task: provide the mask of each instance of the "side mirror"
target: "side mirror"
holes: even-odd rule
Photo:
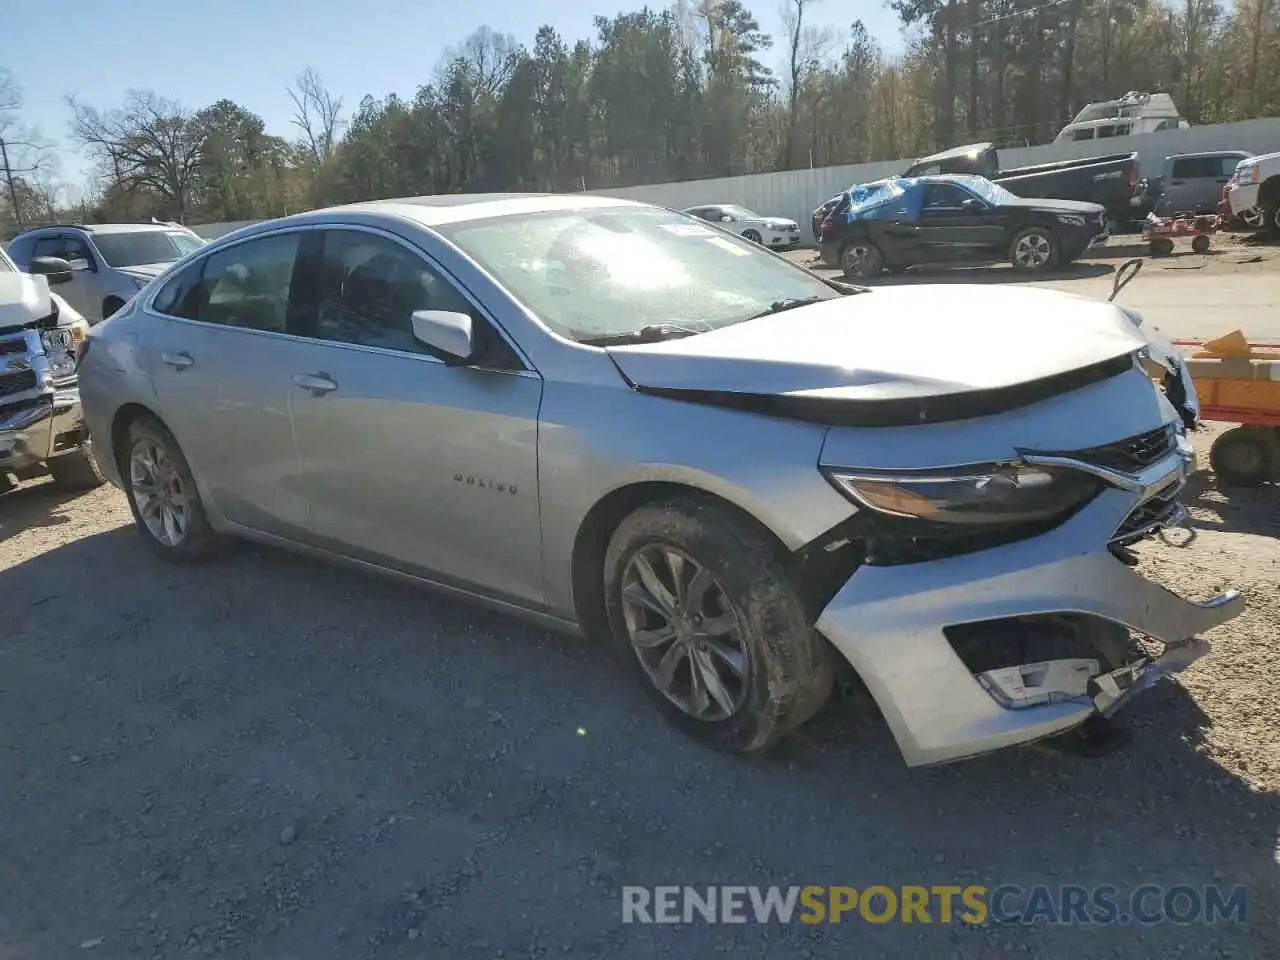
[[[475,352],[472,319],[467,313],[433,310],[420,310],[413,313],[411,317],[412,334],[417,341],[434,353],[439,354],[448,364],[463,364],[472,360]]]
[[[33,257],[28,266],[28,273],[34,275],[44,275],[51,286],[68,283],[73,279],[73,270],[71,264],[60,258],[47,256]]]
[[[964,200],[961,205],[964,210],[969,211],[975,211],[984,209],[984,205],[977,199],[970,198]]]

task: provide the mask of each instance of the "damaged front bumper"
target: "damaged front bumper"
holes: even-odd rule
[[[78,445],[84,430],[79,391],[74,385],[15,402],[0,404],[0,473],[20,473]]]
[[[1162,676],[1183,669],[1208,649],[1196,636],[1242,613],[1243,598],[1232,590],[1204,602],[1190,602],[1142,576],[1119,558],[1126,544],[1182,517],[1176,499],[1189,467],[1186,442],[1138,475],[1116,475],[1119,484],[1108,488],[1064,524],[1042,535],[975,553],[911,564],[860,567],[819,615],[816,626],[850,662],[874,697],[910,767],[956,760],[1065,733],[1097,715],[1109,715]],[[1163,655],[1104,672],[1075,663],[1075,670],[1046,663],[1020,664],[979,677],[965,664],[947,636],[949,627],[1048,615],[1084,616],[1119,624],[1164,644]],[[1039,697],[1018,702],[1017,691],[1029,688]],[[1157,508],[1151,521],[1140,523],[1154,504]]]

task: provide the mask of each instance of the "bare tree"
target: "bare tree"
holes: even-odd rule
[[[192,115],[177,102],[160,97],[150,91],[130,90],[121,108],[104,112],[68,97],[67,101],[73,112],[72,138],[96,157],[117,186],[129,191],[145,188],[155,193],[179,220],[185,221],[202,160],[204,141],[203,131]]]
[[[22,89],[9,70],[0,68],[0,173],[3,177],[6,195],[17,229],[24,226],[24,212],[29,210],[35,178],[42,178],[44,184],[56,172],[57,160],[53,144],[41,136],[38,128],[27,128],[19,126],[19,112],[24,102]]]
[[[304,145],[317,165],[323,164],[331,156],[342,126],[341,118],[343,99],[335,96],[325,87],[318,72],[309,67],[295,79],[297,89],[289,88],[288,93],[295,106],[295,112],[291,122],[301,131]]]
[[[798,145],[799,101],[806,76],[818,67],[833,39],[831,32],[827,30],[815,30],[804,25],[805,10],[818,0],[787,0],[780,13],[787,31],[789,61],[788,110],[782,160],[785,166],[792,167],[799,165],[796,155]]]

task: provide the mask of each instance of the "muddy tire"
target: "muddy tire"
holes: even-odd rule
[[[1214,442],[1210,451],[1210,465],[1217,479],[1226,485],[1247,487],[1258,486],[1276,477],[1277,464],[1277,450],[1280,446],[1280,440],[1266,427],[1235,427],[1220,435]]]
[[[149,548],[166,561],[177,563],[196,563],[207,559],[223,545],[223,539],[210,526],[191,470],[176,440],[164,425],[149,415],[132,422],[118,452],[120,473],[137,529]]]
[[[839,265],[843,275],[847,279],[873,278],[884,270],[884,259],[880,250],[871,241],[859,239],[848,242],[840,251]]]
[[[107,481],[96,459],[92,441],[87,441],[73,452],[64,454],[49,461],[48,468],[50,475],[58,486],[68,490],[90,490],[101,486]]]
[[[809,719],[829,699],[834,679],[834,652],[809,624],[804,607],[767,537],[721,504],[692,495],[645,505],[623,519],[609,542],[604,561],[605,604],[613,643],[624,665],[667,718],[686,734],[716,749],[737,752],[761,750]]]
[[[1027,272],[1044,272],[1054,269],[1058,264],[1060,257],[1060,246],[1057,236],[1049,228],[1034,226],[1020,231],[1011,241],[1009,249],[1009,260],[1015,270]]]

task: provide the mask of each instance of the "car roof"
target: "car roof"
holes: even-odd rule
[[[658,209],[649,204],[614,197],[586,194],[487,193],[483,194],[458,194],[385,199],[328,207],[284,219],[290,222],[304,222],[308,220],[331,218],[334,214],[355,213],[385,213],[409,219],[429,227],[489,218],[548,212],[567,212],[621,207]]]
[[[68,223],[64,224],[49,224],[33,227],[26,230],[20,235],[35,235],[48,232],[60,232],[68,230],[78,230],[93,234],[144,232],[158,231],[169,231],[177,229],[188,229],[183,227],[176,227],[170,224],[140,223],[123,223],[81,224]]]
[[[1221,156],[1225,155],[1240,156],[1243,158],[1250,158],[1254,156],[1250,151],[1239,149],[1223,149],[1219,150],[1211,150],[1190,152],[1171,154],[1166,157],[1167,160],[1171,160],[1209,156]]]

